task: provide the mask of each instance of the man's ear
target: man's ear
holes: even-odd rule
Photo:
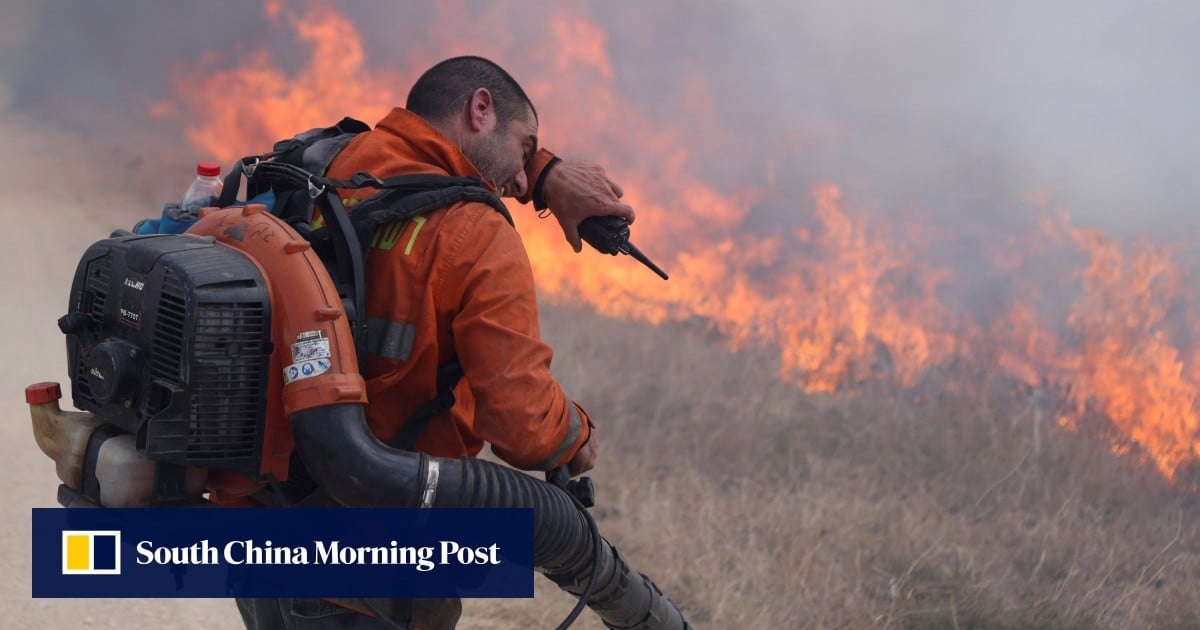
[[[490,126],[494,126],[496,121],[493,101],[489,90],[485,88],[478,88],[472,94],[468,102],[468,126],[472,132],[477,133],[487,131]]]

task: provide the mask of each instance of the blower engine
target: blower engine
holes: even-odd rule
[[[64,506],[115,507],[183,506],[233,502],[288,481],[296,457],[315,485],[337,504],[353,507],[486,507],[535,509],[534,564],[561,588],[578,596],[612,628],[690,628],[681,614],[649,578],[630,569],[568,492],[517,471],[473,458],[447,459],[394,449],[380,442],[368,429],[365,418],[366,395],[347,309],[323,263],[305,239],[261,205],[206,210],[185,235],[138,235],[122,231],[89,247],[79,263],[70,294],[69,312],[58,321],[67,338],[69,373],[76,412],[60,410],[58,383],[39,383],[26,389],[37,445],[55,461],[60,480],[59,500]]]

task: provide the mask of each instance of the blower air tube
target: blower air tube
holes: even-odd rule
[[[600,565],[587,605],[611,628],[647,630],[683,630],[691,628],[680,612],[647,576],[633,571],[608,542],[600,537],[599,548],[585,516],[564,491],[540,480],[496,464],[471,458],[447,459],[390,448],[378,440],[368,429],[361,404],[338,404],[297,412],[290,417],[298,451],[315,482],[337,502],[350,507],[532,508],[534,512],[534,565],[561,588],[580,598],[597,561]]]

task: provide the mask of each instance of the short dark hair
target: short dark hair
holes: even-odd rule
[[[407,98],[406,109],[432,123],[443,122],[459,111],[478,88],[485,88],[491,93],[497,117],[497,130],[502,131],[518,116],[524,116],[523,106],[528,106],[536,119],[536,109],[520,85],[504,70],[492,61],[476,56],[461,56],[442,61],[425,72],[412,87]]]

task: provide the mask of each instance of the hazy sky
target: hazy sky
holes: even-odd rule
[[[687,100],[703,76],[705,110],[718,116],[727,150],[710,160],[698,154],[695,167],[721,185],[765,179],[766,156],[799,186],[829,178],[856,185],[862,194],[902,204],[909,198],[970,213],[1035,190],[1058,190],[1078,221],[1127,232],[1169,234],[1196,224],[1190,217],[1200,204],[1200,112],[1200,73],[1194,68],[1200,56],[1200,2],[1103,0],[971,2],[945,0],[780,2],[672,2],[574,4],[604,28],[617,91],[652,119],[704,129],[712,119],[693,119]],[[80,112],[101,110],[122,117],[167,94],[170,68],[208,50],[250,45],[289,49],[295,38],[264,27],[257,3],[223,0],[182,4],[142,0],[100,4],[83,0],[3,0],[0,33],[0,73],[11,107],[42,111],[69,126],[94,124]],[[336,3],[360,26],[370,63],[386,65],[388,58],[420,46],[427,25],[442,13],[379,1]],[[503,30],[497,37],[537,40],[549,2],[455,2],[454,6]],[[515,75],[543,67],[537,60],[509,60]]]

